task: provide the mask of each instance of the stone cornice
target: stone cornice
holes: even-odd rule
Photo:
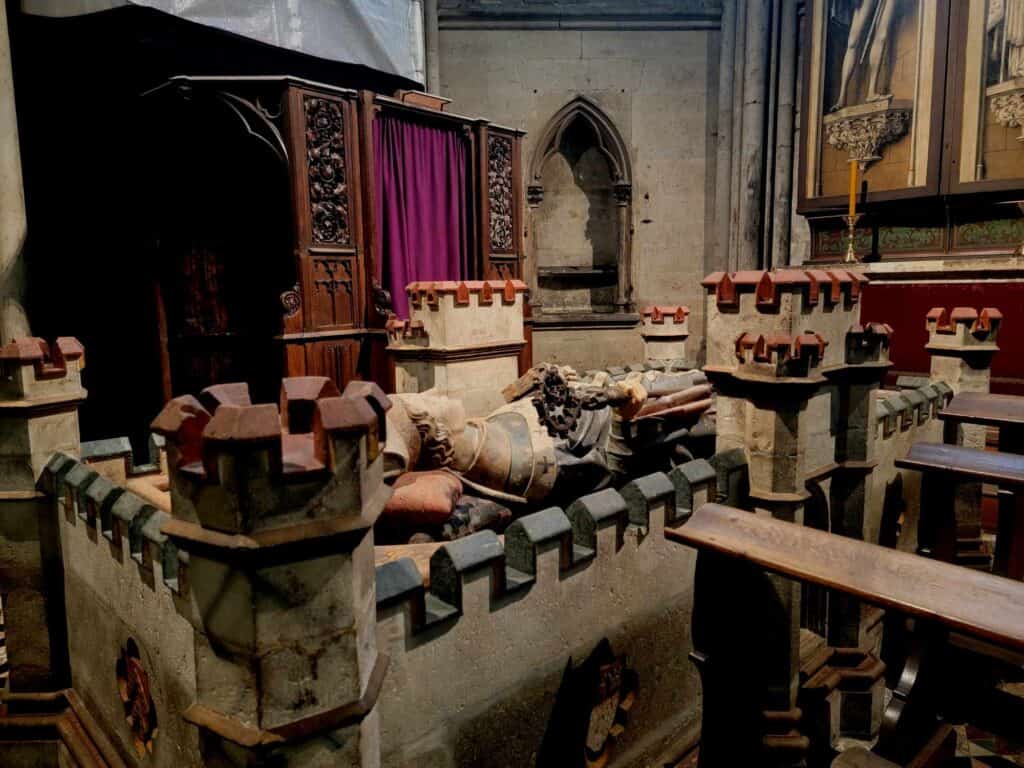
[[[722,7],[720,0],[650,0],[641,4],[631,0],[605,0],[572,4],[551,3],[528,5],[512,0],[442,0],[438,15],[440,29],[714,29],[720,26]]]

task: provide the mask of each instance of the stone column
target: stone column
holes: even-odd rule
[[[618,223],[619,254],[623,257],[618,266],[616,305],[619,312],[626,313],[633,311],[632,293],[633,289],[632,260],[632,251],[630,243],[632,235],[631,206],[632,196],[632,184],[616,184],[614,188]]]
[[[926,346],[931,356],[930,378],[932,382],[945,382],[955,394],[966,392],[989,392],[992,360],[998,349],[996,342],[1003,315],[997,308],[984,308],[980,311],[967,307],[958,307],[950,311],[940,306],[927,312],[926,323],[929,339]],[[958,552],[977,552],[981,534],[982,484],[975,482],[961,482],[956,484],[956,509]],[[950,424],[946,429],[945,440],[978,449],[985,449],[987,427],[979,425],[966,425],[958,426]]]
[[[736,46],[736,0],[725,0],[722,7],[721,30],[721,44],[719,54],[718,96],[716,154],[714,245],[709,260],[705,267],[708,272],[727,269],[730,230],[731,190],[733,171],[733,151],[732,142],[734,85],[734,61]]]
[[[264,766],[379,766],[380,757],[376,701],[388,660],[376,650],[375,580],[372,527],[391,491],[382,482],[382,455],[388,400],[376,385],[355,381],[342,397],[326,377],[304,377],[284,380],[280,414],[275,404],[251,405],[246,385],[221,385],[204,391],[203,403],[188,395],[169,402],[152,426],[168,439],[173,515],[162,531],[189,555],[189,587],[194,608],[197,700],[183,715],[201,730],[206,763]]]
[[[87,395],[81,384],[80,371],[84,361],[82,346],[74,338],[59,338],[52,346],[37,338],[20,338],[0,348],[0,551],[4,569],[2,584],[11,685],[15,691],[56,689],[70,685],[63,592],[63,572],[59,541],[59,531],[52,504],[35,486],[49,458],[58,451],[77,456],[80,446],[77,408]]]
[[[27,227],[21,165],[6,4],[0,4],[0,344],[29,335],[28,323],[20,303],[21,289],[17,266],[25,240]]]
[[[761,0],[753,0],[746,5],[743,87],[741,152],[738,158],[739,172],[739,204],[737,244],[738,248],[736,264],[739,269],[756,269],[761,262],[761,253],[765,181],[764,176],[764,149],[766,140],[765,107],[767,92],[769,52],[768,47],[771,3]]]
[[[434,94],[440,94],[440,68],[438,0],[423,0],[424,32],[424,52],[426,76],[425,88],[427,92]]]
[[[930,310],[925,320],[929,338],[926,347],[931,357],[930,377],[932,381],[944,381],[957,394],[964,392],[989,392],[992,360],[999,348],[996,342],[1003,315],[997,308],[983,308],[980,312],[974,308],[956,307],[952,311],[939,307]],[[965,424],[959,436],[965,446],[984,448],[985,427]]]

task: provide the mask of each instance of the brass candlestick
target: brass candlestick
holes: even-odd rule
[[[848,228],[847,235],[847,249],[843,261],[848,264],[857,263],[860,261],[856,255],[854,246],[855,230],[856,225],[863,215],[859,213],[855,213],[844,216],[843,218],[846,223]]]

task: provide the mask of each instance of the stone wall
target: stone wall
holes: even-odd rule
[[[663,765],[680,756],[696,740],[700,713],[700,687],[689,656],[695,553],[665,541],[664,528],[683,524],[692,510],[716,494],[716,472],[707,461],[696,460],[665,474],[654,474],[634,481],[618,492],[609,489],[584,497],[565,509],[551,508],[517,520],[506,532],[503,542],[489,530],[443,545],[431,559],[429,591],[424,592],[420,575],[409,559],[378,567],[378,645],[392,660],[381,698],[383,766],[562,766],[581,759],[585,741],[593,759],[606,748],[609,766]]]
[[[690,345],[691,365],[699,361],[703,325],[700,280],[703,275],[706,233],[706,190],[714,177],[714,164],[708,162],[712,116],[709,112],[717,71],[715,12],[710,4],[670,2],[660,6],[702,6],[704,28],[623,29],[461,28],[450,19],[456,12],[490,14],[513,10],[506,4],[441,9],[440,70],[442,94],[453,99],[452,110],[464,114],[481,114],[498,123],[526,129],[522,166],[528,168],[545,125],[567,103],[580,96],[590,100],[609,117],[627,145],[633,174],[632,205],[633,304],[637,307],[653,304],[685,304],[696,309],[690,323],[695,336]],[[535,360],[549,360],[587,370],[644,359],[639,327],[547,330],[538,323],[533,338]],[[547,250],[564,251],[586,224],[568,216],[564,222],[538,222],[527,207],[525,241],[527,254],[535,253],[535,238],[541,229],[550,242],[543,243]],[[597,4],[560,5],[554,10],[572,14]],[[544,201],[533,213],[563,209],[548,205],[551,191],[546,189]],[[538,12],[536,5],[517,9],[527,15]]]
[[[915,552],[917,547],[917,526],[919,517],[921,473],[895,467],[896,459],[905,457],[915,442],[942,442],[942,422],[935,416],[952,395],[952,389],[944,382],[938,381],[900,392],[878,391],[874,393],[874,459],[877,463],[872,474],[864,528],[865,541],[896,547],[904,551]]]

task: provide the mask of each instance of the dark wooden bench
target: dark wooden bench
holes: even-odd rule
[[[948,728],[939,718],[946,698],[974,697],[978,692],[947,681],[958,663],[954,654],[968,652],[988,663],[1006,663],[1017,668],[1024,666],[1024,583],[782,521],[717,504],[707,504],[698,509],[684,525],[664,531],[668,539],[697,548],[701,557],[710,556],[722,563],[735,563],[732,573],[720,567],[715,575],[718,590],[727,584],[736,594],[752,583],[746,574],[751,566],[853,596],[915,620],[911,652],[886,712],[876,754],[858,752],[844,758],[837,766],[884,766],[875,758],[882,757],[898,765],[932,766],[953,747]],[[695,646],[700,634],[708,635],[706,628],[699,628],[696,606],[694,616]],[[752,626],[748,631],[762,643],[774,641]],[[994,472],[1010,472],[997,457]],[[701,562],[698,558],[697,588],[701,588]],[[721,738],[737,740],[737,735],[726,731]],[[730,686],[743,685],[743,680],[731,679]],[[705,697],[717,695],[705,686]],[[933,750],[930,758],[922,757],[927,749]],[[718,731],[705,727],[705,734]]]
[[[966,481],[978,481],[997,484],[1009,502],[1001,504],[993,571],[1017,580],[1024,578],[1024,455],[987,451],[949,444],[915,443],[906,457],[896,461],[896,466],[922,472],[921,513],[919,524],[919,553],[954,563],[957,553],[957,530],[955,513],[956,483]]]

